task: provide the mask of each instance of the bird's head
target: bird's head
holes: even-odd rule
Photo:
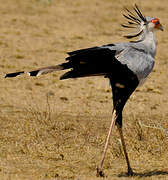
[[[158,18],[148,17],[146,17],[147,21],[146,25],[143,26],[147,26],[146,27],[148,30],[149,31],[162,30],[163,32],[163,27],[160,22]]]
[[[123,27],[128,28],[135,28],[139,31],[137,33],[133,35],[130,35],[124,36],[129,39],[140,36],[140,35],[144,33],[153,31],[158,30],[162,30],[163,32],[163,27],[160,22],[158,18],[151,17],[147,17],[143,16],[137,5],[135,3],[135,7],[132,9],[134,10],[133,12],[126,8],[125,9],[127,13],[127,15],[123,14],[124,17],[128,20],[127,24],[122,24]]]

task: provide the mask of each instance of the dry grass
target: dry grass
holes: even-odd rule
[[[7,79],[1,78],[0,111],[1,109],[0,120],[0,179],[6,180],[15,179],[41,179],[97,179],[95,170],[100,160],[106,136],[110,121],[112,105],[111,98],[111,91],[107,79],[99,78],[96,77],[77,80],[58,81],[60,73],[43,76],[38,78],[20,77],[13,79]],[[1,19],[0,24],[0,45],[1,63],[0,68],[2,77],[7,72],[11,72],[24,69],[29,70],[62,62],[66,56],[66,52],[80,48],[84,48],[97,45],[101,45],[124,40],[121,36],[124,32],[119,25],[124,21],[120,13],[124,5],[133,5],[135,1],[128,0],[124,2],[120,0],[115,1],[107,0],[102,1],[96,0],[80,0],[76,1],[72,0],[66,0],[62,1],[58,0],[31,0],[27,1],[19,0],[0,0],[1,5],[0,10]],[[167,0],[163,0],[162,3],[156,0],[150,1],[137,1],[145,15],[159,17],[166,31],[157,33],[158,47],[155,68],[144,86],[138,88],[136,92],[131,97],[124,111],[124,133],[133,169],[137,173],[136,176],[129,179],[168,179],[168,170],[167,166],[168,158],[168,126],[167,122],[168,118],[168,86],[167,79],[168,75],[167,66],[168,66],[167,47],[168,35],[166,26],[167,20]],[[104,165],[105,174],[109,176],[105,179],[128,179],[125,175],[126,170],[126,166],[118,133],[116,130],[111,139],[110,145]]]

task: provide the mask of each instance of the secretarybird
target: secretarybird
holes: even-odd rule
[[[126,8],[125,9],[127,13],[122,15],[128,20],[128,23],[122,25],[123,27],[128,28],[137,28],[137,33],[133,35],[128,35],[124,37],[131,39],[135,37],[139,37],[138,40],[128,42],[111,44],[73,51],[68,53],[69,56],[66,58],[66,62],[58,65],[43,68],[29,72],[27,73],[31,76],[36,76],[62,70],[71,69],[60,77],[61,80],[65,79],[74,78],[93,76],[103,76],[109,78],[112,89],[113,97],[113,110],[111,123],[109,131],[107,137],[100,165],[97,169],[97,176],[104,176],[103,169],[103,165],[109,142],[110,136],[115,125],[117,126],[120,135],[125,157],[128,169],[128,175],[133,175],[133,171],[130,165],[122,130],[122,111],[127,101],[130,96],[135,90],[139,84],[141,84],[145,80],[152,70],[154,65],[154,60],[156,52],[156,43],[154,33],[155,30],[164,30],[158,19],[153,17],[144,17],[136,4],[132,11]],[[15,77],[25,72],[20,70],[20,72],[10,73],[5,75],[5,77]]]

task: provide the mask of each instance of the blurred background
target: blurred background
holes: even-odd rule
[[[84,48],[118,42],[128,41],[122,37],[130,32],[120,26],[125,20],[122,15],[125,6],[131,8],[136,3],[144,15],[159,18],[164,28],[164,32],[156,32],[157,48],[156,63],[152,73],[144,85],[138,88],[126,105],[123,116],[123,128],[131,163],[135,172],[140,173],[134,179],[141,177],[145,179],[157,178],[164,179],[168,176],[167,160],[168,156],[168,85],[167,81],[168,75],[168,58],[167,49],[168,45],[167,14],[168,5],[167,0],[157,1],[135,0],[91,0],[0,0],[0,55],[1,63],[0,68],[1,76],[0,81],[1,87],[0,100],[0,179],[85,179],[96,179],[96,167],[99,163],[111,117],[112,107],[112,95],[108,80],[100,77],[93,77],[81,79],[75,79],[60,81],[59,77],[63,72],[54,73],[34,78],[23,76],[12,79],[3,79],[5,73],[23,70],[28,71],[38,68],[61,63],[67,57],[66,52]],[[104,167],[109,179],[121,179],[122,173],[126,172],[126,166],[118,133],[115,130],[111,140]]]

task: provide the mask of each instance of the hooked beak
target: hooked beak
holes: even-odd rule
[[[158,27],[159,30],[163,31],[164,29],[162,25],[160,24]]]

